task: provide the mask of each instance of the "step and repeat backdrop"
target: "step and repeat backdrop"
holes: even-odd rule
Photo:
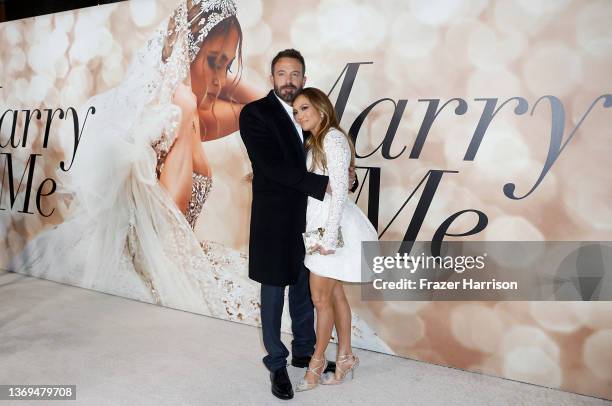
[[[376,226],[381,241],[429,241],[442,234],[452,241],[612,241],[612,172],[610,166],[612,127],[612,5],[609,1],[535,0],[504,1],[482,0],[310,0],[290,3],[279,0],[135,0],[0,24],[0,166],[2,170],[0,202],[0,268],[16,272],[253,325],[259,324],[259,285],[247,277],[251,193],[250,162],[240,138],[237,117],[243,105],[269,92],[270,60],[280,49],[297,48],[306,58],[307,84],[329,93],[343,126],[355,138],[360,188],[350,196]],[[612,399],[612,303],[603,301],[457,301],[374,300],[363,295],[360,286],[347,286],[353,311],[354,345],[367,349],[604,398]],[[201,174],[167,171],[166,163],[186,134],[202,140],[184,160]],[[187,179],[194,185],[190,205],[174,198],[174,187]],[[186,110],[195,97],[198,111]],[[197,119],[185,125],[188,113]]]

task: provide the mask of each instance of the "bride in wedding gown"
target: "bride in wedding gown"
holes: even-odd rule
[[[12,262],[10,269],[17,272],[165,306],[254,325],[260,325],[259,285],[247,278],[248,258],[242,253],[211,241],[198,241],[193,229],[213,185],[211,170],[201,143],[233,133],[238,130],[238,115],[242,105],[256,98],[235,81],[227,83],[233,60],[241,61],[242,34],[234,0],[182,0],[174,12],[137,53],[121,85],[91,98],[84,107],[94,106],[96,110],[86,123],[77,156],[63,189],[72,196],[71,210],[65,221],[33,238]],[[376,351],[392,352],[355,313],[352,321],[361,335],[355,341]],[[287,316],[283,322],[283,331],[290,331]]]
[[[95,111],[86,124],[76,160],[64,188],[75,198],[69,216],[63,223],[37,236],[12,263],[11,269],[18,272],[166,306],[253,324],[259,324],[258,289],[246,278],[247,258],[238,252],[212,242],[199,242],[192,230],[212,187],[211,172],[201,142],[236,132],[240,105],[233,100],[238,92],[234,83],[227,83],[227,74],[241,46],[242,36],[236,14],[236,6],[232,0],[187,0],[182,2],[135,56],[122,83],[115,88],[92,97],[84,106],[94,106]]]

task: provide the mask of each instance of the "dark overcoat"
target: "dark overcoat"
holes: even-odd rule
[[[248,104],[242,109],[239,121],[241,137],[246,147],[251,162],[253,174],[249,248],[249,277],[259,283],[277,286],[285,286],[295,284],[299,273],[303,266],[305,250],[302,238],[306,223],[306,208],[308,195],[323,201],[329,177],[308,172],[306,166],[306,157],[303,145],[297,133],[296,128],[281,103],[272,91],[266,97]]]

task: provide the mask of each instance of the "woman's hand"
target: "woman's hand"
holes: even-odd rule
[[[184,83],[180,83],[175,90],[172,99],[172,103],[177,106],[178,106],[181,112],[181,116],[179,126],[177,130],[176,137],[186,137],[190,138],[199,131],[196,127],[197,120],[194,124],[194,117],[196,117],[197,109],[197,99],[190,86]]]
[[[330,255],[335,253],[335,250],[331,249],[326,249],[322,246],[320,244],[316,244],[309,248],[307,252],[310,254],[317,252],[321,254],[322,255]]]
[[[320,247],[319,250],[318,250],[321,255],[331,255],[335,253],[335,250],[331,249],[328,250],[322,247]]]
[[[177,105],[181,110],[184,116],[192,116],[196,112],[197,108],[197,99],[190,86],[183,83],[180,83],[175,90],[172,100],[173,104]]]

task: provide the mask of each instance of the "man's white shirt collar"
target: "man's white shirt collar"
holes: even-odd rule
[[[295,119],[293,115],[293,107],[287,103],[283,100],[274,92],[275,97],[279,100],[296,128],[298,134],[302,143],[304,142],[302,131],[301,127],[299,125]]]

